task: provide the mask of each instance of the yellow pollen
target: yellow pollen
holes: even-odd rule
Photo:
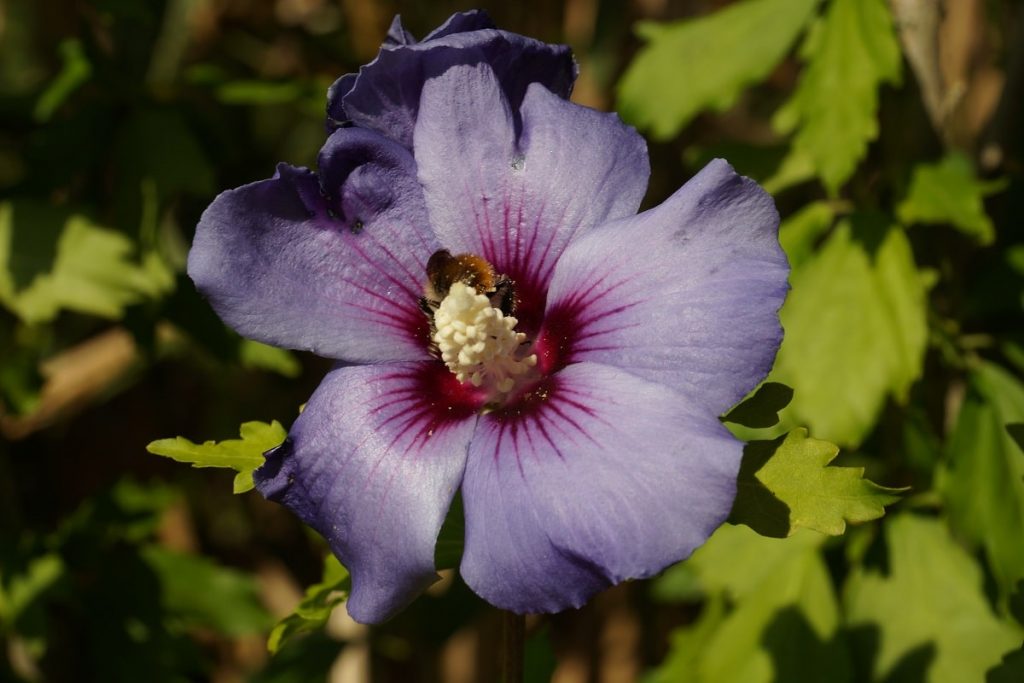
[[[512,391],[518,382],[537,361],[535,353],[521,358],[519,351],[526,337],[514,329],[518,321],[515,317],[505,315],[492,305],[489,298],[461,282],[454,282],[434,313],[435,331],[432,338],[440,353],[442,360],[459,381],[468,382],[477,387],[484,387],[499,394],[506,394]]]

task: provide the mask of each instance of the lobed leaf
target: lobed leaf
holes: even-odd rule
[[[254,486],[252,472],[263,464],[265,453],[281,444],[288,435],[281,424],[275,420],[268,424],[256,421],[241,424],[240,438],[216,442],[212,441],[196,444],[182,437],[156,440],[147,445],[147,451],[154,454],[169,457],[179,462],[189,463],[198,468],[209,467],[234,469],[238,472],[234,481],[234,494],[251,490]]]
[[[639,23],[637,33],[647,41],[620,81],[618,109],[624,119],[642,128],[650,128],[655,138],[670,138],[686,126],[692,118],[705,109],[725,110],[733,104],[744,88],[765,78],[786,54],[813,14],[819,0],[745,0],[731,5],[708,16],[669,24]]]
[[[52,321],[62,308],[115,320],[122,317],[127,306],[158,295],[161,291],[161,280],[155,280],[147,269],[133,260],[134,242],[120,233],[98,226],[82,216],[66,214],[58,209],[28,202],[0,202],[0,301],[28,324]]]
[[[898,501],[904,489],[886,488],[863,478],[863,468],[829,466],[840,450],[833,444],[808,437],[805,429],[798,429],[773,441],[755,441],[748,443],[745,449],[738,482],[737,496],[730,521],[745,524],[763,536],[786,537],[802,527],[830,535],[840,535],[845,532],[847,523],[859,523],[883,517],[886,506]]]
[[[319,629],[325,625],[333,609],[347,598],[351,585],[351,578],[347,570],[331,553],[325,557],[322,580],[307,589],[304,597],[294,612],[277,623],[269,634],[267,646],[270,652],[275,653],[288,641],[298,634]]]
[[[676,574],[687,574],[709,594],[697,623],[671,633],[669,653],[662,665],[647,679],[647,683],[665,683],[696,679],[705,683],[750,683],[831,681],[838,683],[850,680],[848,657],[839,635],[840,618],[837,600],[820,550],[824,536],[806,531],[784,540],[764,538],[743,527],[723,526],[689,560],[672,567],[655,584],[655,590],[663,583],[682,583]]]
[[[927,282],[917,268],[905,232],[873,216],[856,215],[842,221],[817,253],[796,265],[791,278],[792,290],[779,315],[786,332],[771,379],[792,386],[797,393],[784,415],[786,423],[807,425],[816,434],[842,445],[856,445],[871,431],[889,393],[902,401],[921,373],[927,340]]]
[[[941,473],[938,483],[947,500],[951,522],[957,530],[984,548],[1003,595],[1008,597],[1016,583],[1024,577],[1024,457],[1006,424],[1024,422],[1024,385],[1013,375],[994,364],[982,363],[970,377],[970,390],[963,403],[947,449],[949,467]]]
[[[995,237],[995,230],[991,220],[985,212],[983,201],[985,196],[1001,189],[1003,183],[986,183],[978,180],[969,159],[961,153],[951,153],[939,162],[932,164],[919,164],[914,169],[910,188],[907,196],[898,207],[898,216],[904,223],[949,224],[985,245],[993,243]]]
[[[848,621],[853,628],[878,634],[871,680],[891,680],[902,662],[916,653],[925,653],[920,680],[930,683],[959,683],[982,680],[986,670],[998,664],[1003,654],[1021,644],[1022,633],[1007,622],[998,619],[985,599],[982,572],[972,557],[956,544],[940,521],[905,514],[889,519],[884,526],[887,555],[886,567],[857,566],[849,577],[843,594]]]
[[[810,160],[829,192],[834,194],[847,180],[866,153],[868,143],[878,136],[878,89],[883,83],[898,84],[901,77],[901,53],[893,28],[891,15],[884,0],[831,0],[826,12],[808,35],[801,51],[807,65],[790,100],[777,112],[774,123],[779,132],[794,132],[793,154]]]

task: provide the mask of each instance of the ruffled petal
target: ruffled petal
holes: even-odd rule
[[[396,15],[393,19],[383,43],[383,47],[393,47],[414,44],[417,42],[411,33],[406,30],[402,24],[400,15]]]
[[[326,538],[334,552],[353,575],[348,610],[354,619],[366,623],[379,623],[406,605],[435,580],[434,548],[441,525],[463,475],[467,449],[476,421],[477,406],[442,365],[430,362],[337,368],[327,375],[292,428],[285,444],[267,455],[266,463],[253,474],[257,487],[266,498],[283,503]]]
[[[419,110],[422,89],[427,81],[458,65],[490,64],[496,73],[503,93],[517,110],[530,84],[537,83],[567,98],[578,73],[568,46],[547,44],[527,37],[490,28],[478,28],[491,24],[485,14],[468,13],[454,16],[422,42],[403,45],[396,44],[383,47],[374,61],[360,69],[357,80],[338,84],[329,91],[327,109],[329,126],[348,122],[378,131],[410,149],[413,143],[413,133]]]
[[[440,26],[429,33],[421,42],[427,42],[439,39],[449,35],[487,29],[495,29],[496,27],[489,15],[486,11],[474,9],[453,14]]]
[[[512,108],[502,93],[499,81],[487,65],[454,67],[425,85],[415,136],[415,153],[433,226],[442,242],[453,251],[480,253],[501,272],[513,278],[526,309],[536,300],[538,310],[554,266],[566,245],[576,235],[603,222],[635,214],[645,191],[650,168],[643,139],[613,114],[601,113],[563,100],[537,84],[530,87],[521,108],[523,133],[516,137]]]
[[[725,520],[732,506],[742,447],[714,417],[697,410],[672,390],[608,366],[580,362],[549,378],[519,405],[481,417],[469,451],[463,489],[467,531],[461,573],[468,585],[490,603],[515,612],[552,612],[582,605],[595,591],[626,579],[648,577],[689,555]]]
[[[242,335],[278,346],[309,350],[326,357],[353,362],[427,359],[427,321],[418,308],[426,260],[439,246],[430,229],[412,157],[405,149],[367,130],[342,129],[331,136],[320,155],[321,178],[308,171],[281,165],[275,177],[220,194],[202,216],[188,260],[189,275],[223,320]]]
[[[672,388],[712,414],[721,414],[755,387],[768,374],[783,336],[777,313],[787,292],[788,261],[778,242],[778,215],[771,197],[752,181],[737,175],[727,163],[716,159],[662,205],[633,218],[605,225],[572,243],[557,264],[549,292],[544,326],[537,343],[540,365],[550,371],[577,361],[603,362]]]

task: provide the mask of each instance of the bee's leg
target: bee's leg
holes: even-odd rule
[[[514,314],[516,307],[516,301],[513,281],[502,275],[497,282],[493,291],[490,297],[493,306],[495,303],[505,316],[509,316]]]
[[[425,297],[420,297],[418,300],[418,304],[421,311],[432,321],[433,321],[435,311],[436,311],[438,304]]]

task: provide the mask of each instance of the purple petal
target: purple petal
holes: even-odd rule
[[[570,245],[557,265],[549,292],[545,325],[537,344],[541,366],[550,371],[567,364],[587,360],[616,366],[636,375],[671,387],[713,414],[721,414],[751,390],[769,373],[783,335],[777,314],[787,292],[788,262],[778,243],[778,216],[771,197],[751,180],[738,176],[726,162],[716,159],[662,205],[633,218],[605,225]]]
[[[328,134],[348,124],[349,118],[341,103],[343,99],[352,89],[358,76],[354,73],[348,73],[338,78],[328,89],[327,98],[328,104],[326,126]]]
[[[439,39],[449,35],[487,29],[496,29],[495,25],[486,11],[482,10],[470,10],[465,12],[455,13],[440,26],[425,37],[422,42],[426,42]]]
[[[309,171],[281,165],[275,177],[220,194],[202,216],[189,257],[188,273],[224,321],[242,335],[278,346],[309,350],[323,356],[353,362],[426,359],[426,319],[417,308],[426,260],[439,246],[429,227],[412,157],[406,150],[370,131],[344,128],[331,136],[320,155],[321,179]]]
[[[418,115],[422,89],[427,81],[458,65],[490,64],[497,75],[502,90],[515,109],[521,103],[529,85],[536,82],[564,97],[569,97],[577,71],[568,46],[548,44],[522,36],[489,28],[468,30],[491,23],[484,14],[455,15],[420,44],[384,46],[373,62],[361,68],[356,81],[336,85],[328,92],[328,122],[348,122],[378,131],[410,149],[413,143],[413,132]]]
[[[548,379],[519,405],[482,416],[470,447],[463,488],[467,534],[461,572],[468,585],[491,604],[517,612],[552,612],[582,605],[595,591],[626,579],[648,577],[689,555],[726,519],[733,501],[742,447],[714,417],[697,410],[674,391],[613,368],[593,363],[582,363],[570,366]]]
[[[415,136],[415,152],[432,222],[440,239],[451,251],[476,253],[485,257],[502,273],[514,279],[527,312],[535,302],[538,317],[543,306],[543,294],[560,254],[575,235],[606,221],[635,214],[643,195],[650,170],[644,140],[615,116],[569,103],[536,84],[531,86],[522,105],[522,134],[516,139],[512,111],[493,72],[485,65],[455,67],[425,85]],[[516,315],[529,328],[529,312]]]
[[[384,47],[393,47],[414,44],[418,41],[403,27],[400,15],[396,15],[393,19],[383,43]]]
[[[327,375],[293,426],[284,445],[268,454],[266,463],[253,474],[257,487],[266,498],[283,503],[322,535],[352,575],[352,589],[347,608],[353,618],[363,623],[379,623],[403,607],[435,580],[434,549],[439,529],[461,480],[478,407],[442,365],[430,362],[337,368]]]

